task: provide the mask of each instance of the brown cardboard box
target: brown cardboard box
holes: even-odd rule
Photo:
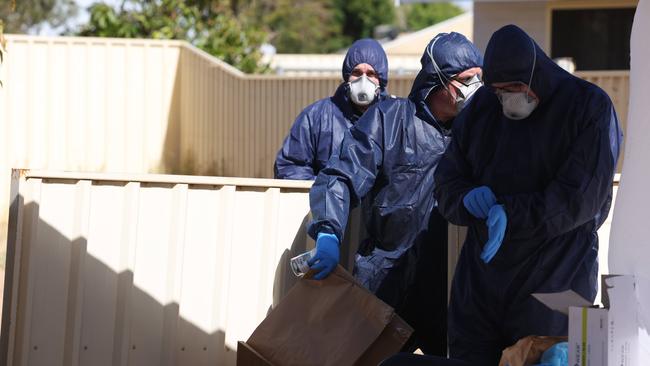
[[[237,366],[275,366],[267,360],[246,343],[239,341],[237,349]]]
[[[287,295],[257,328],[246,343],[239,344],[243,354],[238,354],[237,366],[269,366],[346,365],[375,366],[384,359],[398,352],[413,332],[412,328],[396,315],[393,309],[354,281],[353,277],[339,266],[326,280],[320,281],[302,279],[291,289]]]

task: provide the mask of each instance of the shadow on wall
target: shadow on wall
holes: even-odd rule
[[[296,283],[300,279],[294,275],[290,267],[290,261],[293,257],[303,253],[313,248],[313,240],[308,247],[307,242],[305,239],[308,236],[306,226],[312,216],[308,215],[303,220],[299,231],[298,231],[290,249],[285,249],[276,267],[273,290],[273,300],[272,307],[277,306],[280,301]],[[271,308],[270,306],[269,311],[270,313]]]
[[[228,177],[233,175],[226,169],[227,165],[224,158],[218,159],[214,159],[209,163],[212,165],[199,167],[192,151],[186,151],[183,155],[183,157],[179,165],[174,169],[170,171],[172,174],[189,175],[214,176],[215,177]]]
[[[179,61],[176,68],[172,97],[168,113],[168,117],[166,133],[163,147],[162,156],[160,164],[162,172],[169,174],[179,174],[180,162],[181,152],[180,154],[181,136],[181,74],[181,69],[182,56],[179,55]]]
[[[71,240],[39,218],[37,204],[31,203],[23,208],[20,248],[12,245],[8,247],[0,344],[0,364],[72,364],[100,366],[105,365],[236,365],[236,350],[230,348],[226,339],[226,329],[220,325],[229,323],[222,316],[227,312],[219,308],[219,298],[206,295],[211,304],[184,303],[180,301],[183,290],[181,274],[167,275],[166,301],[155,297],[139,288],[137,284],[143,276],[153,274],[129,271],[117,271],[88,253],[88,239],[81,237]],[[277,303],[296,281],[287,264],[292,253],[301,253],[306,249],[304,229],[296,234],[290,253],[286,251],[277,267],[273,289],[273,304]],[[16,243],[17,230],[10,230],[8,243]],[[23,205],[23,196],[12,203],[12,211],[17,209],[14,205]],[[209,281],[204,281],[207,293],[214,293],[214,288],[209,288]]]

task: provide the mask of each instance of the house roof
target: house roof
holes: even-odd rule
[[[382,45],[388,55],[415,55],[420,56],[427,45],[434,36],[443,32],[450,32],[454,31],[465,35],[469,40],[473,40],[473,12],[467,12],[418,31],[402,35],[391,41],[383,43]]]

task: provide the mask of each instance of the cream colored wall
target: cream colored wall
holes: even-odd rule
[[[530,1],[498,1],[482,2],[478,1],[474,3],[474,42],[479,49],[484,52],[491,35],[497,30],[503,26],[510,24],[514,24],[525,30],[530,36],[534,38],[539,45],[548,51],[548,41],[546,29],[547,25],[547,2],[542,0],[532,0]]]
[[[322,98],[331,96],[341,82],[340,76],[320,77],[289,77],[245,75],[233,74],[220,63],[194,48],[186,47],[181,56],[182,83],[181,88],[181,127],[180,138],[181,172],[204,175],[235,176],[269,178],[273,176],[273,166],[275,156],[297,115],[308,105]],[[408,95],[414,76],[390,78],[388,86],[390,93],[401,96]]]
[[[83,171],[154,172],[169,170],[169,162],[174,160],[177,149],[167,143],[178,137],[168,135],[180,121],[180,96],[178,64],[182,42],[164,41],[57,37],[51,38],[7,35],[7,54],[0,70],[0,78],[4,85],[0,90],[0,222],[4,232],[8,202],[10,169],[15,167]]]
[[[16,171],[14,175],[6,288],[10,291],[4,300],[9,311],[3,313],[0,365],[132,365],[136,366],[185,365],[235,365],[237,341],[246,340],[273,305],[278,303],[296,280],[288,265],[289,258],[314,247],[305,230],[309,212],[308,192],[312,182],[124,174],[87,174]]]

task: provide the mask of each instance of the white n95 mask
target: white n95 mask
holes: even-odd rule
[[[465,107],[469,100],[473,95],[483,84],[478,74],[472,77],[468,82],[464,83],[456,81],[462,85],[458,86],[454,85],[454,86],[458,91],[455,102],[457,111],[459,112]]]
[[[534,110],[538,106],[538,101],[534,98],[530,97],[526,92],[502,92],[498,94],[500,102],[501,102],[504,115],[508,118],[514,120],[519,120],[527,118]]]
[[[376,96],[379,86],[372,82],[365,74],[353,81],[349,82],[350,90],[350,97],[354,104],[361,106],[366,106],[373,102]]]

